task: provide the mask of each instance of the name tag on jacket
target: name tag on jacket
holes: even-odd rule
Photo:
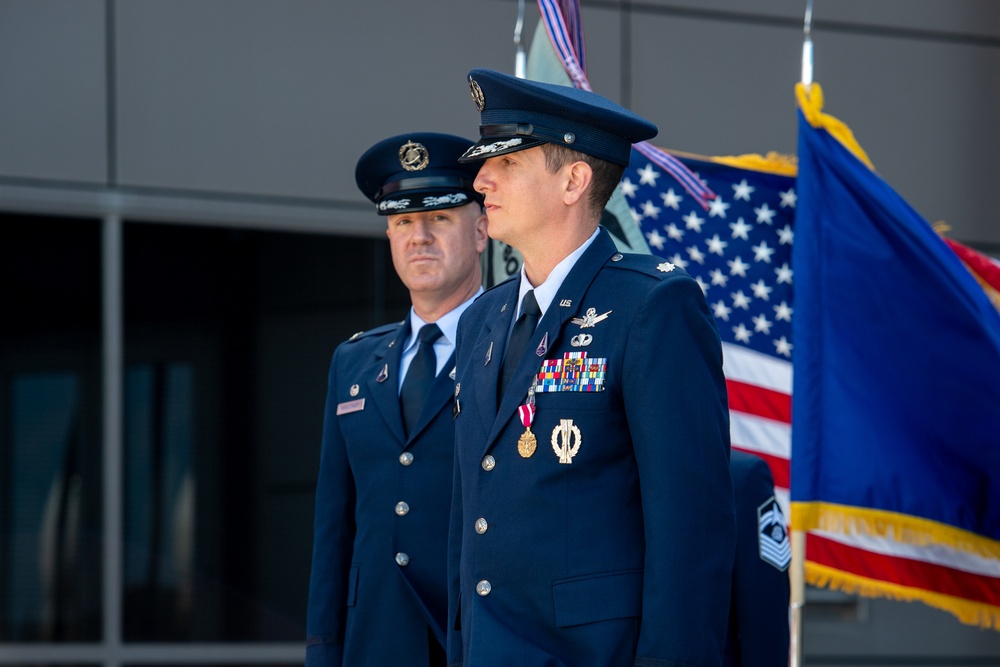
[[[365,398],[344,402],[338,404],[336,413],[338,416],[364,410]]]

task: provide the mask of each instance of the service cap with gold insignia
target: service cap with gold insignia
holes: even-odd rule
[[[481,197],[473,188],[473,182],[478,172],[479,164],[460,164],[457,159],[473,144],[470,140],[447,134],[422,132],[395,136],[379,142],[367,150],[358,161],[355,172],[356,182],[362,193],[376,204],[377,214],[385,215],[451,208],[482,201]]]
[[[537,146],[543,143],[554,143],[623,166],[629,166],[632,144],[653,138],[658,132],[655,124],[593,92],[566,86],[535,82],[487,69],[474,69],[469,74],[469,83],[475,105],[481,115],[480,140],[461,157],[462,161],[476,161]]]

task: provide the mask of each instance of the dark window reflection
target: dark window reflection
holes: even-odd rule
[[[335,345],[354,332],[404,315],[409,302],[392,269],[385,240],[132,223],[125,227],[126,428],[124,634],[127,641],[302,641],[311,547],[312,506],[328,363]]]
[[[90,220],[58,220],[42,217],[0,215],[4,238],[0,248],[0,301],[3,305],[4,325],[0,329],[0,641],[86,641],[99,639],[101,612],[101,489],[99,376],[100,268],[99,224]]]
[[[149,636],[159,627],[175,629],[190,627],[194,597],[194,504],[197,493],[192,462],[195,438],[193,418],[194,406],[193,367],[189,364],[136,364],[127,369],[125,381],[125,437],[126,445],[124,529],[125,533],[124,578],[126,606],[130,609],[124,620],[129,635]]]

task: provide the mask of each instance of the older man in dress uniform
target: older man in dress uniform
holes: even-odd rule
[[[385,139],[368,150],[357,162],[356,183],[385,219],[394,267],[410,294],[412,307],[406,320],[355,335],[336,349],[330,366],[320,468],[316,492],[314,544],[307,619],[307,666],[431,666],[445,665],[446,553],[454,445],[452,399],[454,392],[454,348],[459,317],[481,290],[480,255],[487,241],[480,196],[471,188],[479,165],[460,164],[457,159],[473,142],[455,136],[431,133],[413,133]]]
[[[481,140],[461,159],[483,163],[474,185],[485,197],[489,235],[519,249],[524,261],[521,273],[485,293],[466,312],[459,326],[456,386],[456,482],[449,550],[449,663],[467,666],[576,667],[702,666],[722,664],[735,542],[734,498],[729,471],[729,424],[720,339],[700,286],[682,269],[654,256],[620,254],[598,220],[629,159],[631,144],[655,136],[655,125],[594,93],[519,79],[479,68],[468,78],[481,118]]]

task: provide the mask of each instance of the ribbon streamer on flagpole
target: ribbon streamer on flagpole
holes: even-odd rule
[[[567,20],[557,0],[538,0],[542,20],[551,42],[574,86],[580,89],[592,91],[585,69],[582,23],[579,14],[579,1],[566,2],[567,11],[570,15],[571,28],[567,26]],[[716,194],[709,188],[677,158],[648,142],[641,142],[634,145],[636,149],[652,162],[672,176],[706,211],[709,207],[709,202],[716,198]]]

